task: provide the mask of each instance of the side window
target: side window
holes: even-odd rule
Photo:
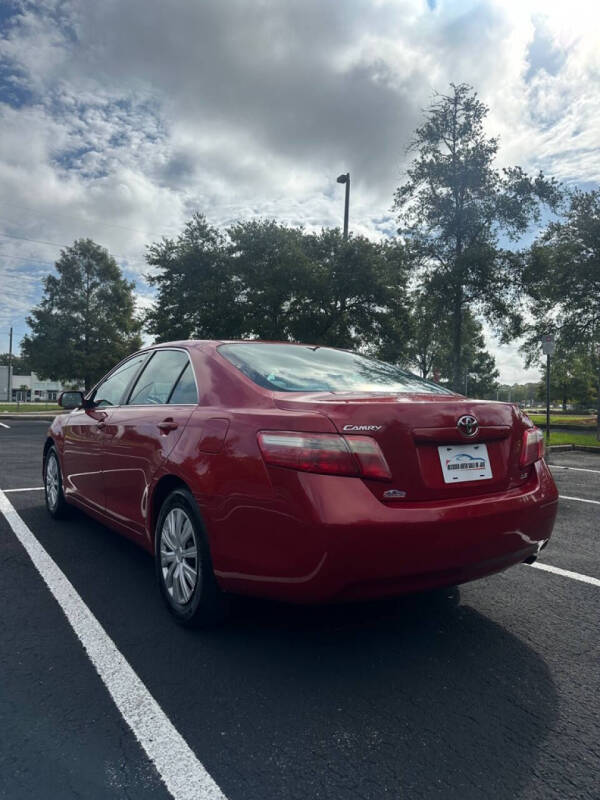
[[[96,406],[108,406],[119,405],[125,391],[137,371],[148,358],[148,354],[146,353],[134,357],[123,364],[99,385],[94,394],[93,399]]]
[[[128,402],[131,405],[143,405],[166,404],[174,385],[186,364],[188,360],[187,354],[183,351],[169,350],[159,350],[153,355],[136,382]]]
[[[197,404],[198,400],[197,391],[193,371],[189,362],[181,374],[168,402],[171,404]]]

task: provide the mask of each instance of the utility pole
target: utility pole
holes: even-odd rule
[[[13,333],[13,329],[14,328],[10,327],[9,338],[9,352],[7,376],[7,402],[11,402],[12,398],[11,374],[12,360],[12,351]]]
[[[337,177],[337,182],[345,185],[345,199],[344,222],[344,230],[343,235],[344,239],[348,239],[349,208],[350,186],[350,173],[348,172]]]

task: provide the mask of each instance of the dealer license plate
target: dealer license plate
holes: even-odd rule
[[[468,445],[448,445],[438,446],[438,451],[445,483],[454,483],[489,479],[493,478],[486,444],[481,443]]]

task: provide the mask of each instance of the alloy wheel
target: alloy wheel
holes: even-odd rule
[[[165,588],[171,599],[178,605],[185,605],[190,601],[198,583],[199,569],[198,544],[194,527],[188,515],[182,508],[177,507],[171,509],[165,517],[160,534],[160,554],[161,572]]]
[[[59,482],[59,469],[57,460],[55,454],[51,453],[48,458],[46,466],[45,485],[48,504],[51,510],[56,509],[58,498],[60,485]]]

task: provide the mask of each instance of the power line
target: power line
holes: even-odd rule
[[[137,229],[112,223],[108,223],[93,217],[88,220],[82,220],[70,214],[65,214],[61,212],[61,214],[49,214],[45,213],[44,216],[50,216],[56,218],[70,219],[76,221],[79,225],[93,223],[126,231],[136,233],[141,235],[148,236],[148,231],[144,231]],[[0,205],[8,206],[19,209],[31,211],[37,214],[39,210],[32,207],[17,205],[4,201],[0,201]]]
[[[52,246],[63,249],[69,249],[71,245],[62,244],[20,236],[0,232],[0,236],[7,237],[13,239]],[[135,262],[136,259],[128,258],[112,252],[108,251],[113,258],[118,259],[123,262]],[[54,262],[44,262],[49,264]]]
[[[34,243],[43,244],[53,246],[60,248],[68,247],[68,245],[51,242],[43,240],[39,240],[31,238],[4,233],[0,232],[0,236],[7,237],[13,239],[26,241]]]
[[[6,251],[0,251],[0,259],[7,261],[18,260],[25,261],[30,264],[37,264],[43,266],[49,266],[54,265],[55,261],[42,261],[38,259],[25,257],[26,256],[19,256],[6,253]]]

